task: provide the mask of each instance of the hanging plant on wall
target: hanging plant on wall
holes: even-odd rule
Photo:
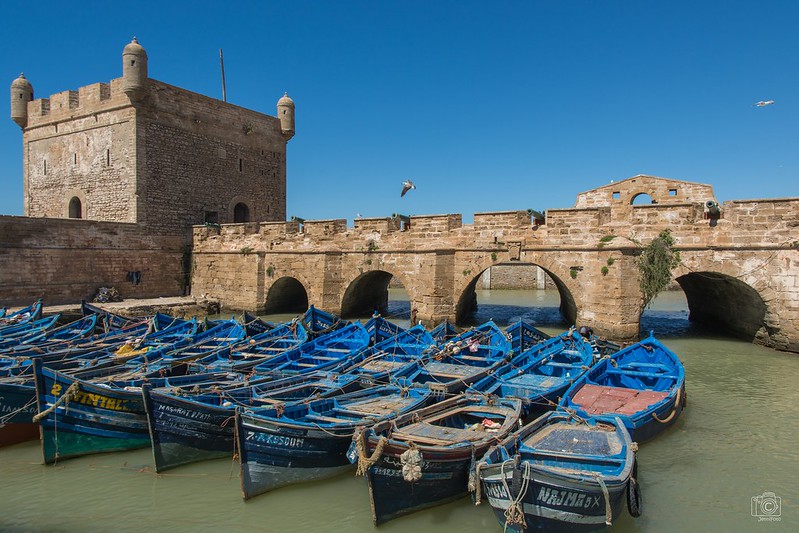
[[[640,286],[644,300],[644,307],[648,306],[659,292],[668,286],[672,278],[672,270],[680,264],[680,252],[674,249],[674,242],[669,229],[665,229],[648,245],[643,247],[641,255],[637,258],[636,262],[640,275]]]

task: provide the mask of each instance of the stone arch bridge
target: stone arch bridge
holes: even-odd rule
[[[498,264],[522,263],[539,265],[552,278],[560,294],[562,315],[570,323],[591,325],[598,334],[621,341],[637,338],[643,303],[635,260],[640,250],[663,230],[669,228],[682,261],[672,274],[687,296],[691,320],[711,323],[739,337],[781,350],[799,352],[799,198],[728,201],[718,205],[710,185],[646,176],[638,176],[579,194],[573,209],[548,209],[545,214],[517,211],[474,214],[473,224],[463,224],[460,214],[356,219],[352,228],[344,219],[233,224],[194,227],[193,245],[192,294],[218,298],[226,308],[262,311],[292,311],[309,303],[346,316],[368,314],[387,305],[388,283],[394,276],[404,285],[417,318],[431,323],[446,319],[459,321],[471,310],[477,280],[483,271]]]

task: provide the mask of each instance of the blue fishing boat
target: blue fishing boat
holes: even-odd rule
[[[554,408],[569,387],[592,366],[594,358],[592,344],[572,330],[539,343],[516,355],[505,365],[498,368],[494,373],[469,387],[468,391],[491,394],[503,397],[517,397],[523,401],[525,412],[525,419],[539,415]]]
[[[470,472],[476,460],[483,456],[491,445],[504,438],[517,428],[521,414],[521,401],[517,399],[502,399],[481,395],[458,395],[432,405],[400,416],[395,420],[382,422],[366,428],[354,437],[353,448],[358,452],[351,457],[358,462],[358,473],[364,474],[367,479],[374,524],[379,525],[397,517],[460,498],[467,494]]]
[[[504,363],[511,354],[511,342],[506,335],[492,320],[479,326],[463,332],[451,340],[431,351],[423,358],[419,360],[416,366],[404,379],[405,384],[424,385],[441,396],[462,391],[469,385],[487,376]]]
[[[61,372],[42,367],[37,360],[34,364],[36,376],[36,393],[38,413],[32,420],[39,423],[42,452],[44,464],[52,464],[59,460],[97,453],[128,450],[149,446],[150,440],[140,388],[146,382],[156,387],[164,387],[188,385],[211,388],[220,380],[226,378],[225,373],[207,374],[193,374],[161,378],[155,377],[144,380],[140,378],[128,379],[122,376],[100,383],[83,380]]]
[[[406,330],[402,330],[394,336],[358,352],[353,356],[348,358],[334,370],[357,376],[364,385],[375,384],[386,384],[398,378],[405,377],[415,369],[419,360],[436,346],[432,336],[421,324]]]
[[[351,468],[347,453],[357,429],[385,420],[390,420],[401,414],[417,409],[428,402],[431,393],[427,389],[390,386],[380,386],[326,399],[288,404],[281,407],[267,407],[259,409],[236,409],[236,437],[240,454],[243,498],[247,499],[285,485],[333,476]]]
[[[511,347],[514,354],[518,354],[529,349],[538,344],[550,338],[550,335],[536,328],[524,320],[518,320],[506,328],[506,334],[511,342]]]
[[[602,359],[572,385],[564,395],[561,405],[566,409],[574,410],[579,416],[606,419],[620,418],[635,441],[640,442],[650,439],[675,422],[685,406],[685,370],[679,358],[651,334],[648,338],[629,346],[606,358]]]
[[[32,423],[32,418],[37,412],[33,362],[38,361],[44,366],[60,370],[87,368],[91,368],[93,362],[107,359],[112,356],[114,351],[129,341],[143,340],[144,344],[152,345],[156,343],[175,343],[177,339],[182,339],[196,331],[196,322],[181,322],[170,328],[150,334],[148,338],[144,337],[149,328],[147,323],[138,324],[115,333],[104,334],[89,344],[84,344],[85,339],[78,339],[73,346],[52,351],[37,351],[0,357],[0,439],[0,447],[39,437],[38,424]]]
[[[472,486],[477,504],[486,497],[504,530],[521,532],[544,531],[582,532],[603,530],[614,523],[624,511],[625,501],[632,516],[640,515],[641,501],[637,478],[636,446],[618,417],[600,421],[591,418],[583,419],[561,411],[556,411],[542,416],[508,437],[490,450],[475,466],[474,475],[480,480]]]
[[[296,322],[279,325],[255,335],[246,338],[221,350],[217,350],[189,364],[189,370],[209,371],[226,370],[240,372],[248,370],[259,364],[281,355],[304,344],[309,338],[309,334],[301,324]]]
[[[237,407],[253,408],[267,406],[282,406],[288,402],[321,398],[350,392],[361,388],[356,376],[327,372],[319,372],[292,376],[280,379],[254,377],[239,386],[222,386],[196,393],[192,387],[153,389],[147,384],[142,390],[143,397],[151,439],[156,473],[182,465],[223,456],[231,456],[234,450],[234,429],[233,418]]]
[[[40,299],[33,304],[13,312],[7,312],[0,318],[0,328],[3,328],[7,326],[32,321],[40,319],[42,315],[42,300]]]
[[[382,317],[379,313],[375,313],[364,325],[370,337],[370,343],[373,345],[394,337],[406,329]]]
[[[45,348],[61,347],[69,345],[76,339],[84,338],[94,332],[97,324],[97,316],[88,316],[61,326],[56,326],[60,315],[53,315],[55,327],[46,326],[38,331],[31,331],[13,340],[3,338],[0,342],[0,354],[9,348],[16,349],[35,346],[40,349]]]
[[[446,320],[431,330],[431,334],[437,344],[443,344],[448,341],[457,336],[459,332],[456,327],[447,320]]]
[[[60,318],[60,314],[56,314],[51,316],[31,321],[22,322],[0,328],[0,349],[10,347],[30,338],[40,338],[49,330],[55,327]]]
[[[270,374],[279,377],[332,369],[341,365],[349,358],[368,347],[370,340],[369,334],[361,323],[348,323],[347,325],[331,331],[282,354],[271,358],[253,367],[253,373],[260,375]]]
[[[325,335],[350,323],[344,320],[337,316],[319,309],[311,304],[308,309],[297,319],[306,329],[312,338]]]

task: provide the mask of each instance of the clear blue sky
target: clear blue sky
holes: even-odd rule
[[[571,207],[580,192],[641,173],[712,184],[719,200],[799,196],[799,105],[799,1],[779,1],[487,1],[265,1],[120,2],[115,1],[4,2],[0,22],[0,64],[7,88],[22,70],[40,97],[121,76],[121,51],[134,34],[148,52],[151,78],[221,99],[218,50],[224,48],[228,101],[274,116],[276,101],[286,90],[296,103],[296,135],[288,145],[288,214],[312,219],[403,214],[463,213],[467,222],[474,212]],[[0,214],[22,214],[21,132],[7,109],[0,125]],[[398,195],[404,178],[412,178],[418,188],[402,198]],[[776,100],[774,106],[752,107],[758,100]]]

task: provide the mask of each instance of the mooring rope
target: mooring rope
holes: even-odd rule
[[[503,532],[507,531],[508,526],[519,525],[521,530],[526,530],[526,522],[523,509],[523,499],[529,487],[530,467],[529,463],[524,463],[525,469],[519,489],[519,493],[514,498],[505,476],[505,465],[509,462],[513,463],[514,472],[518,465],[518,455],[511,460],[503,461],[501,464],[500,474],[506,493],[508,494],[509,504],[504,513],[505,519]]]
[[[597,475],[595,477],[602,491],[605,502],[605,523],[608,527],[612,525],[612,511],[609,492],[606,484],[604,480],[601,476]]]
[[[356,476],[365,476],[369,468],[378,462],[381,456],[384,448],[388,441],[387,437],[381,436],[377,444],[373,453],[367,458],[367,452],[366,439],[367,441],[366,431],[361,431],[357,436],[355,441],[358,454],[358,462],[356,472]]]
[[[0,417],[0,425],[4,425],[7,421],[11,420],[14,416],[30,407],[31,405],[36,403],[36,397],[30,400],[24,405],[18,409],[15,410]]]
[[[678,390],[673,408],[670,414],[664,419],[659,418],[655,412],[652,413],[652,417],[658,422],[664,424],[669,422],[677,415],[682,393],[682,388],[679,388]]]
[[[43,418],[55,411],[60,404],[68,404],[71,400],[76,398],[79,390],[79,386],[78,382],[73,382],[68,388],[65,393],[61,396],[49,407],[43,411],[35,415],[32,420],[35,424]]]

